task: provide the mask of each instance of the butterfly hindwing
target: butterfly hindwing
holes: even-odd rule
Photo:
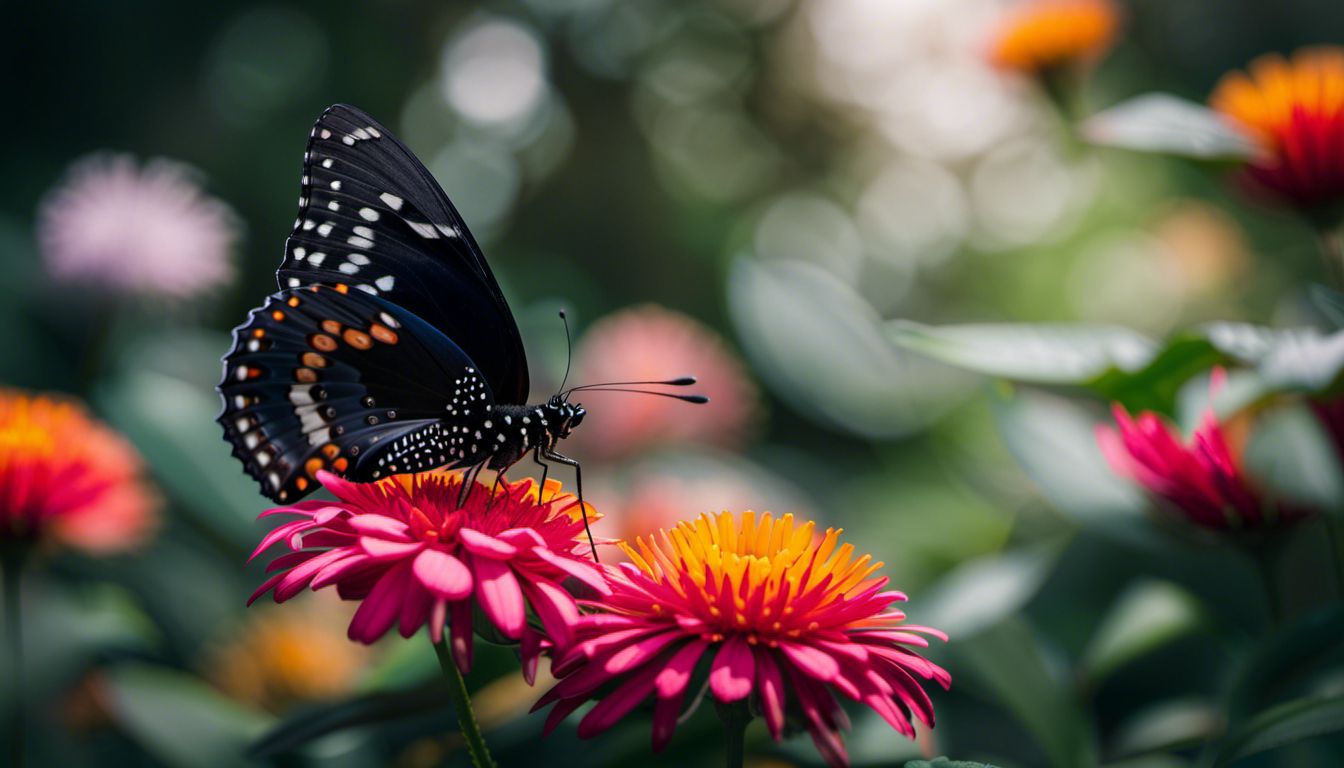
[[[357,291],[383,298],[417,315],[452,340],[476,363],[500,402],[526,403],[529,386],[526,359],[516,324],[493,275],[461,217],[423,164],[385,128],[359,109],[338,104],[328,109],[314,125],[305,156],[299,212],[277,278],[282,290],[317,283],[348,286],[351,296]]]
[[[234,346],[224,359],[223,411],[219,419],[237,456],[268,497],[280,502],[298,499],[314,487],[317,470],[328,469],[356,481],[376,480],[380,475],[454,465],[444,430],[470,415],[469,409],[493,407],[493,395],[472,359],[453,341],[413,313],[388,301],[348,288],[314,285],[279,292],[251,312],[248,322],[234,330]]]

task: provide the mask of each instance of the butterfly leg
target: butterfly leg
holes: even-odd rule
[[[580,511],[584,524],[585,531],[587,535],[595,562],[600,562],[587,518],[587,510],[583,497],[581,477],[581,467],[578,461],[560,454],[552,450],[542,451],[542,455],[545,459],[574,467],[577,494],[579,499]]]
[[[504,470],[499,470],[497,473],[491,488],[490,495],[487,500],[485,512],[488,512],[496,496],[497,491],[501,483],[505,481],[504,474]]]
[[[539,444],[533,451],[532,457],[534,462],[543,469],[539,484],[538,501],[541,501],[549,471],[550,465],[541,460],[543,449]]]
[[[463,507],[470,495],[471,490],[475,486],[477,477],[485,465],[484,460],[466,470],[463,475],[463,481],[459,493],[457,501],[457,508]]]

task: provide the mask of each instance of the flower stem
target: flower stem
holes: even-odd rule
[[[12,687],[7,738],[10,748],[10,765],[20,768],[24,765],[24,707],[23,652],[21,618],[20,581],[24,558],[24,551],[18,547],[5,547],[0,550],[0,568],[3,572],[4,592],[4,619],[7,649],[10,663],[9,682]]]
[[[1277,627],[1284,620],[1284,612],[1277,588],[1277,581],[1275,577],[1275,560],[1273,547],[1261,546],[1250,553],[1266,596],[1266,600],[1272,622],[1272,626]]]
[[[747,709],[745,700],[731,703],[725,703],[715,699],[716,709],[725,731],[725,768],[740,768],[744,765],[745,745],[745,730],[752,717]]]
[[[489,751],[474,713],[465,680],[455,661],[444,637],[434,645],[440,665],[448,681],[450,692],[463,737],[475,768],[497,768]]]

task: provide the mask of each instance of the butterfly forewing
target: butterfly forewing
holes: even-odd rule
[[[316,486],[316,473],[324,468],[355,480],[371,480],[383,475],[455,465],[444,430],[470,417],[470,409],[484,410],[495,402],[489,387],[472,359],[449,338],[408,310],[377,297],[345,287],[314,285],[280,291],[252,312],[247,323],[234,330],[234,346],[224,359],[224,379],[219,387],[226,405],[219,419],[248,473],[260,482],[264,494],[276,501],[295,500]]]
[[[314,125],[305,157],[299,213],[277,276],[281,289],[320,283],[378,296],[410,311],[454,341],[475,362],[500,402],[525,403],[529,389],[526,360],[516,324],[489,267],[462,219],[423,164],[380,124],[353,106],[337,105],[327,110]]]

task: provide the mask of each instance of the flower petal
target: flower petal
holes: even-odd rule
[[[355,532],[368,536],[390,539],[397,541],[410,541],[409,528],[405,523],[383,514],[361,514],[352,516],[348,521],[349,525]]]
[[[516,546],[484,533],[468,528],[459,529],[458,535],[464,547],[473,554],[483,557],[501,560],[514,557],[518,551]]]
[[[709,678],[712,693],[722,702],[733,702],[744,698],[751,693],[755,669],[751,648],[741,634],[732,634],[721,647],[715,657]]]
[[[516,577],[511,567],[505,563],[489,557],[473,556],[472,565],[475,575],[475,588],[477,600],[488,618],[495,624],[506,637],[519,640],[526,619],[524,598]]]
[[[461,561],[446,552],[427,548],[420,552],[413,561],[413,573],[421,584],[438,598],[448,600],[461,600],[472,593],[473,583],[471,572]]]
[[[410,564],[401,563],[387,571],[363,600],[351,621],[348,632],[350,639],[369,644],[374,642],[387,632],[398,617],[404,598],[404,590],[408,587],[410,580]]]

